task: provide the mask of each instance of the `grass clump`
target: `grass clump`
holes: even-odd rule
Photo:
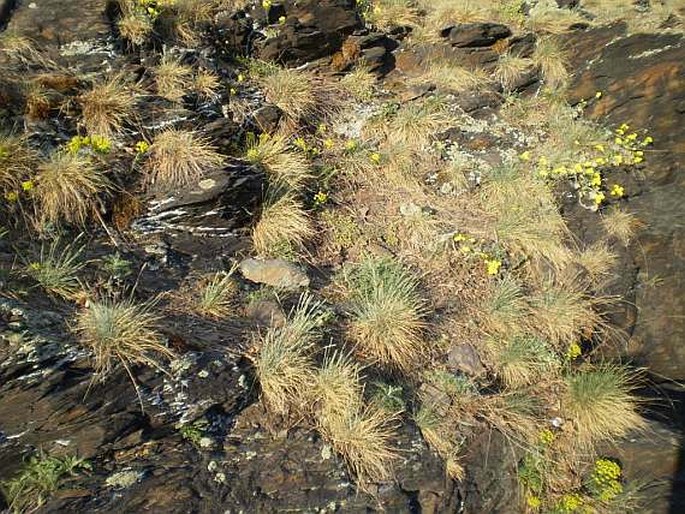
[[[91,469],[90,465],[86,460],[73,456],[68,456],[63,458],[49,456],[41,454],[30,457],[18,474],[10,480],[0,483],[1,488],[10,508],[13,513],[21,513],[36,512],[41,506],[45,504],[50,496],[59,489],[66,479],[75,476],[77,471]]]
[[[425,304],[418,291],[418,280],[398,263],[389,259],[377,259],[367,258],[345,276],[350,294],[350,316],[349,335],[353,340],[359,353],[370,360],[406,371],[415,365],[422,352],[422,339],[421,334],[426,325],[424,320]]]
[[[314,364],[311,357],[319,337],[320,329],[325,320],[326,316],[321,303],[313,300],[310,296],[303,295],[282,327],[271,327],[255,339],[255,354],[251,356],[261,388],[263,400],[268,409],[274,413],[283,415],[294,409],[299,411],[309,404],[316,379]]]
[[[635,236],[636,231],[640,228],[641,224],[635,215],[618,207],[613,207],[602,215],[602,223],[609,236],[617,239],[622,245],[627,246]]]
[[[118,74],[100,83],[95,83],[90,90],[80,95],[78,99],[81,106],[84,126],[89,134],[102,136],[108,138],[121,132],[125,123],[130,120],[134,113],[137,101],[135,91],[128,84],[123,74]]]
[[[638,412],[638,400],[632,393],[639,380],[639,374],[617,365],[600,365],[600,366],[581,369],[565,377],[565,393],[562,399],[562,409],[574,428],[574,442],[584,446],[603,441],[613,441],[624,436],[630,431],[644,427],[644,421]]]
[[[0,194],[3,200],[7,200],[6,196],[12,193],[17,193],[22,190],[22,182],[26,181],[33,172],[35,164],[37,161],[37,153],[29,146],[25,137],[11,134],[0,134]]]
[[[322,366],[316,374],[315,386],[319,417],[325,419],[321,422],[326,423],[325,418],[332,415],[337,415],[356,408],[362,403],[361,366],[353,360],[351,356],[337,350],[325,356]]]
[[[84,247],[77,245],[78,239],[66,245],[62,245],[60,240],[56,239],[48,245],[42,244],[38,259],[25,264],[24,273],[39,284],[47,292],[66,299],[73,299],[82,289],[77,274],[86,264],[80,260]]]
[[[75,330],[82,345],[93,352],[93,363],[96,374],[104,378],[112,372],[117,363],[121,364],[132,378],[132,366],[139,365],[151,367],[163,371],[163,359],[172,359],[176,356],[165,344],[164,338],[155,327],[161,319],[151,311],[155,302],[137,303],[130,299],[118,300],[106,299],[91,301],[77,316]]]
[[[390,105],[386,112],[382,113],[373,120],[369,129],[373,132],[379,132],[388,140],[398,145],[409,146],[413,148],[427,146],[437,134],[448,126],[452,118],[444,101],[436,97],[432,97],[425,100],[415,101],[402,106],[396,105]]]
[[[324,82],[314,74],[310,72],[280,67],[266,62],[253,60],[249,64],[249,73],[255,83],[264,94],[267,101],[280,109],[292,123],[304,118],[308,120],[315,119],[333,112],[338,108],[340,89]]]
[[[559,368],[560,364],[554,353],[543,340],[529,336],[518,336],[508,341],[500,342],[493,341],[489,344],[488,352],[494,364],[496,373],[506,387],[517,388],[533,384],[540,379],[549,377]]]
[[[201,277],[186,291],[182,292],[182,301],[189,311],[203,317],[218,319],[226,318],[232,314],[236,307],[235,301],[238,290],[238,286],[233,276],[235,269],[233,268],[227,272],[220,272],[214,273]]]
[[[502,86],[505,91],[509,91],[513,89],[524,74],[531,69],[533,63],[531,59],[517,56],[508,52],[503,54],[499,57],[495,71],[495,78]]]
[[[590,297],[574,284],[560,285],[547,284],[542,289],[531,297],[531,323],[536,332],[556,346],[562,345],[571,341],[575,341],[584,336],[589,338],[595,329],[602,324],[601,316],[594,310],[598,301]]]
[[[293,189],[297,188],[312,177],[311,168],[304,155],[291,149],[288,139],[284,134],[273,135],[263,134],[259,136],[248,134],[246,145],[246,151],[245,158],[251,163],[261,165],[274,181],[283,183]]]
[[[134,11],[129,11],[117,21],[117,27],[121,36],[134,45],[140,46],[144,44],[153,31],[153,24],[151,19],[147,15]]]
[[[37,218],[40,225],[53,224],[64,221],[78,225],[84,226],[99,205],[98,194],[111,192],[112,186],[110,181],[90,157],[81,153],[57,152],[48,160],[39,165],[36,177],[36,186],[33,192],[33,197],[35,201]]]
[[[396,416],[373,404],[354,406],[339,413],[331,413],[321,420],[319,428],[323,436],[332,446],[335,451],[342,456],[349,469],[357,478],[361,482],[379,482],[388,480],[392,475],[392,464],[397,457],[397,453],[393,448],[392,441],[395,436],[393,425],[396,420]]]
[[[172,102],[180,102],[192,87],[193,83],[193,71],[191,67],[180,62],[180,60],[169,54],[165,54],[158,65],[152,70],[156,86],[157,94]]]
[[[539,68],[546,85],[553,89],[561,89],[567,84],[569,79],[568,62],[566,52],[558,42],[552,37],[543,37],[538,39],[532,57],[533,62]]]
[[[349,94],[355,99],[359,101],[369,101],[373,98],[375,85],[377,81],[376,76],[363,66],[358,66],[342,77],[339,83],[343,90]]]
[[[225,158],[217,152],[208,140],[195,131],[176,129],[168,129],[155,137],[147,152],[147,161],[145,167],[147,173],[146,182],[160,190],[171,190],[189,185],[199,180],[205,173],[219,168],[223,165]]]
[[[419,12],[412,0],[376,0],[366,13],[365,16],[366,21],[382,31],[387,31],[396,27],[415,27],[420,24],[420,20]]]
[[[304,246],[307,239],[313,235],[312,221],[295,193],[283,187],[271,185],[268,189],[262,207],[261,215],[252,232],[252,240],[255,251],[261,256],[289,256]]]
[[[523,321],[528,314],[528,305],[525,299],[525,293],[519,281],[507,275],[495,283],[485,297],[481,309],[481,318],[485,331],[489,333],[509,334],[514,332],[523,325]]]

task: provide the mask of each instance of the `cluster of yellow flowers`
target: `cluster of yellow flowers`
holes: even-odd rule
[[[598,459],[595,463],[593,470],[588,482],[588,488],[595,497],[602,501],[610,501],[623,491],[623,487],[620,481],[622,471],[620,465],[613,461],[608,459]]]
[[[502,264],[501,260],[483,251],[481,248],[483,241],[479,241],[475,238],[462,233],[456,233],[452,238],[454,242],[458,245],[458,249],[460,253],[466,256],[474,256],[481,259],[484,264],[487,275],[491,276],[495,276],[499,274],[501,270]]]
[[[579,193],[581,200],[587,198],[592,202],[591,207],[595,210],[606,200],[607,196],[603,187],[605,182],[601,170],[612,167],[632,166],[644,163],[644,148],[653,143],[653,137],[646,135],[640,136],[636,131],[630,131],[630,125],[625,123],[615,130],[615,136],[613,142],[595,143],[587,147],[579,149],[576,159],[553,162],[545,155],[539,156],[534,162],[532,153],[528,150],[523,152],[519,155],[520,160],[524,162],[533,161],[538,177],[551,180],[564,179],[570,179]],[[619,184],[613,184],[609,190],[609,195],[615,198],[621,198],[626,194],[623,186]]]
[[[576,512],[580,509],[583,504],[583,501],[580,495],[575,493],[570,493],[562,496],[556,505],[555,512],[562,514],[568,514]]]
[[[78,135],[71,138],[71,140],[66,144],[66,148],[69,153],[76,154],[83,149],[87,149],[99,154],[105,154],[110,152],[111,148],[111,142],[105,137],[96,135],[88,136],[78,136]]]

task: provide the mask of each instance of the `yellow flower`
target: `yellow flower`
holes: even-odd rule
[[[320,191],[314,195],[314,201],[316,205],[320,205],[325,203],[328,199],[328,194],[324,192]]]
[[[617,184],[614,184],[610,192],[610,195],[615,197],[620,198],[624,196],[624,189],[621,185]]]
[[[244,82],[245,78],[243,74],[241,73],[239,73],[237,77],[237,82],[240,83]]]
[[[612,159],[612,163],[616,166],[620,166],[624,162],[624,158],[623,155],[619,154],[615,154]]]
[[[263,9],[267,10],[271,7],[272,3],[272,0],[262,0],[262,5]]]
[[[533,509],[538,509],[542,504],[542,503],[541,499],[537,496],[528,496],[527,500],[526,500],[528,507],[529,507]]]
[[[286,17],[284,16],[280,16],[278,20],[279,24],[284,24],[286,21]]]
[[[461,233],[458,233],[453,236],[453,240],[456,242],[462,242],[466,240],[466,236],[465,235]]]
[[[579,357],[582,353],[582,347],[576,342],[574,342],[569,345],[565,356],[568,361],[572,361]]]
[[[602,192],[596,192],[594,196],[594,202],[596,205],[600,205],[605,199],[605,194]]]
[[[625,137],[627,141],[633,141],[637,139],[638,135],[638,134],[634,132]]]
[[[357,149],[358,145],[356,141],[354,140],[348,140],[345,144],[345,149],[348,151],[353,151]]]
[[[12,191],[5,193],[4,197],[8,202],[12,203],[17,201],[19,197],[18,193],[13,191]]]
[[[493,276],[498,274],[502,265],[501,261],[497,259],[488,259],[487,258],[486,263],[487,274]]]
[[[105,137],[96,135],[92,135],[90,139],[89,143],[93,150],[98,153],[108,153],[111,149],[111,142]]]
[[[648,137],[645,137],[641,144],[643,145],[641,146],[646,146],[651,144],[655,141],[654,140],[651,136],[646,136]]]
[[[237,93],[237,92],[236,88],[231,88],[229,89],[229,93],[231,96],[235,96]]]
[[[22,182],[21,185],[23,191],[27,192],[33,189],[34,185],[34,184],[31,180],[27,180],[27,181]]]
[[[334,147],[334,143],[333,139],[329,138],[328,138],[323,141],[323,147],[326,149],[331,149]]]
[[[473,252],[471,247],[467,245],[464,245],[460,247],[460,252],[466,254]]]
[[[524,151],[519,155],[519,159],[523,161],[529,161],[531,157],[531,155],[530,151]]]
[[[381,154],[377,152],[372,152],[369,156],[369,158],[372,163],[377,165],[380,164],[381,160]]]
[[[592,176],[590,183],[591,186],[600,186],[602,181],[602,179],[600,173],[595,172]]]
[[[548,445],[552,443],[553,442],[555,438],[555,433],[550,430],[546,428],[539,433],[539,439],[540,443],[544,445]]]
[[[149,149],[150,145],[147,141],[141,140],[142,141],[138,141],[135,145],[135,149],[138,154],[142,154],[146,153]]]
[[[600,99],[602,97],[603,93],[601,91],[597,91],[595,94],[595,99]]]
[[[614,142],[618,145],[622,145],[624,142],[623,138],[618,136],[616,138],[615,136]]]
[[[68,152],[74,154],[78,153],[84,143],[84,138],[78,135],[72,137],[66,146]]]
[[[541,156],[538,160],[538,165],[543,167],[548,165],[549,161],[548,160],[545,156]]]
[[[603,144],[596,144],[594,148],[598,151],[600,152],[604,152],[605,150],[605,148]]]

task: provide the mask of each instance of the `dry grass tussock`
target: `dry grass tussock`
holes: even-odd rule
[[[316,373],[312,356],[320,336],[320,329],[325,320],[326,316],[321,303],[313,300],[310,296],[303,295],[296,306],[291,312],[283,326],[270,328],[256,337],[254,342],[255,352],[251,357],[261,387],[263,402],[274,414],[286,414],[292,410],[301,411],[308,407],[312,399],[311,394],[316,384]]]
[[[322,435],[342,457],[350,470],[360,482],[386,480],[391,477],[392,464],[397,456],[392,447],[392,440],[395,435],[393,426],[398,414],[391,413],[374,405],[364,406],[361,378],[361,367],[351,356],[335,351],[325,356],[323,364],[315,378],[315,389],[317,426]]]
[[[557,40],[550,36],[544,37],[538,39],[532,57],[533,62],[540,70],[545,84],[551,89],[561,89],[567,85],[570,75],[568,69],[569,64],[565,49],[560,44]]]
[[[24,263],[23,273],[35,281],[47,292],[69,300],[73,300],[82,293],[83,289],[77,275],[85,265],[81,258],[84,248],[79,242],[79,238],[65,245],[58,237],[47,245],[45,243],[41,244],[40,252],[36,259]]]
[[[35,166],[38,160],[38,153],[28,145],[27,139],[23,136],[11,134],[0,134],[0,195],[4,196],[6,193],[17,192],[21,189],[22,182],[28,179],[33,172]]]
[[[238,292],[238,285],[233,276],[236,268],[233,268],[227,272],[217,272],[194,278],[192,283],[181,289],[177,300],[182,309],[203,317],[218,319],[224,319],[232,315],[237,308],[236,299]]]
[[[422,67],[419,75],[411,80],[411,82],[422,85],[433,85],[440,89],[446,90],[457,93],[472,90],[486,88],[491,80],[490,74],[481,69],[470,70],[457,64],[445,58],[436,58],[425,63]]]
[[[607,210],[602,216],[602,223],[609,236],[617,239],[623,246],[628,246],[638,230],[643,226],[637,216],[616,206]]]
[[[80,154],[74,154],[67,152],[57,152],[38,166],[36,178],[36,186],[33,192],[36,208],[36,216],[38,224],[43,227],[49,224],[56,224],[63,221],[81,226],[85,225],[99,205],[98,195],[112,191],[112,185],[110,181],[90,157]]]
[[[133,11],[129,8],[123,11],[123,16],[117,22],[117,27],[121,36],[135,45],[139,46],[144,44],[147,39],[153,32],[153,24],[149,16],[138,12]],[[124,5],[129,5],[128,2],[124,2]]]
[[[606,299],[593,298],[583,291],[580,285],[573,282],[558,284],[544,284],[539,291],[532,293],[530,300],[531,315],[530,320],[531,330],[548,340],[551,344],[560,349],[571,342],[580,340],[581,337],[589,338],[595,333],[603,328],[604,322],[597,309]]]
[[[589,446],[599,442],[614,441],[626,435],[631,431],[644,428],[645,422],[638,412],[639,399],[631,393],[637,388],[641,378],[640,373],[618,365],[599,365],[580,369],[565,377],[565,391],[562,401],[562,409],[574,430],[572,440],[580,446]]]
[[[561,364],[553,351],[544,340],[529,336],[517,336],[506,340],[490,340],[487,344],[486,354],[494,369],[496,375],[501,381],[505,387],[515,389],[535,384],[538,380],[551,378],[560,368]]]
[[[340,109],[344,91],[339,84],[325,79],[311,72],[280,67],[266,62],[252,60],[249,66],[249,75],[254,82],[263,92],[268,102],[281,109],[291,123],[304,119],[310,122],[317,119],[331,115]]]
[[[580,15],[577,11],[566,8],[561,8],[553,1],[543,1],[531,8],[525,20],[526,27],[530,30],[537,33],[560,34],[569,31],[571,26],[580,23],[587,23],[587,20]]]
[[[418,5],[421,9],[426,11],[425,27],[436,27],[436,30],[458,23],[472,23],[477,22],[492,21],[492,16],[491,12],[492,4],[491,0],[465,0],[457,2],[453,0],[418,0]]]
[[[350,471],[356,476],[360,486],[363,487],[364,482],[380,482],[389,480],[392,476],[392,464],[398,457],[397,451],[393,449],[392,441],[396,437],[394,426],[397,421],[397,416],[389,413],[383,409],[373,404],[355,406],[339,413],[329,413],[319,421],[319,429],[323,436],[331,445],[336,452],[342,456]]]
[[[401,106],[386,115],[380,115],[368,123],[364,128],[365,135],[372,138],[380,136],[399,145],[405,145],[414,148],[420,148],[428,145],[439,132],[448,128],[454,119],[445,102],[436,96],[425,99],[417,100]]]
[[[197,132],[178,129],[168,129],[156,135],[147,153],[147,161],[144,167],[146,174],[145,181],[147,185],[159,190],[168,190],[187,186],[197,181],[206,173],[219,168],[223,165],[225,158],[217,152],[208,140]]]
[[[611,250],[606,242],[600,241],[586,248],[577,255],[576,262],[585,268],[590,276],[590,278],[595,285],[599,285],[604,281],[611,278],[612,273],[614,270],[617,262],[618,256]]]
[[[519,57],[507,52],[503,54],[499,57],[495,71],[495,78],[502,86],[506,92],[514,88],[523,75],[531,69],[533,64],[531,59],[527,58]]]
[[[311,220],[303,205],[295,192],[277,183],[268,187],[262,207],[261,214],[252,232],[252,240],[254,248],[258,255],[275,257],[289,255],[303,247],[305,242],[314,234]]]
[[[134,115],[137,99],[137,88],[130,85],[123,74],[117,74],[102,82],[94,84],[90,90],[80,95],[78,99],[82,110],[83,124],[89,134],[110,137],[121,132],[125,123],[129,122]]]
[[[152,310],[156,302],[137,303],[133,299],[115,300],[105,298],[92,301],[78,314],[74,329],[78,335],[81,344],[93,352],[93,363],[96,373],[104,378],[112,372],[116,364],[120,363],[132,378],[132,368],[137,365],[141,365],[164,371],[163,360],[175,358],[174,353],[166,347],[164,338],[155,328],[161,319]]]
[[[494,229],[498,239],[516,254],[549,261],[554,267],[563,267],[570,261],[571,253],[564,243],[568,237],[568,229],[557,208],[553,195],[545,183],[529,176],[525,176],[517,167],[508,165],[492,171],[481,193],[481,205],[483,210],[495,215]]]
[[[417,27],[421,22],[421,18],[418,10],[415,6],[413,0],[376,0],[368,13],[366,20],[374,26],[383,31],[389,30],[395,27]]]
[[[180,102],[193,86],[193,71],[191,67],[182,63],[179,59],[170,54],[165,54],[161,59],[160,63],[151,70],[154,77],[157,94],[172,102]]]
[[[382,365],[407,371],[418,363],[423,353],[422,332],[426,325],[424,320],[425,304],[418,291],[418,280],[398,263],[388,259],[376,259],[368,258],[344,273],[344,277],[350,296],[350,316],[349,335],[355,343],[357,351],[367,359],[378,362]]]
[[[486,334],[513,335],[525,328],[525,321],[530,313],[530,307],[526,299],[526,292],[519,280],[508,275],[490,285],[479,303],[477,316]]]
[[[250,162],[262,165],[272,181],[277,183],[284,184],[293,189],[297,189],[312,177],[311,166],[302,152],[296,151],[291,147],[288,136],[284,134],[278,134],[271,136],[267,134],[263,134],[258,137],[248,134],[245,158]]]
[[[357,66],[351,71],[345,74],[340,80],[339,84],[341,88],[355,99],[362,102],[371,100],[373,98],[374,90],[377,80],[376,76],[363,66]]]
[[[414,420],[427,444],[436,451],[441,458],[445,461],[445,465],[448,476],[454,480],[460,480],[464,478],[465,474],[465,470],[460,461],[458,453],[461,445],[454,441],[455,432],[453,423],[450,419],[440,415],[427,405],[423,405],[414,416]]]

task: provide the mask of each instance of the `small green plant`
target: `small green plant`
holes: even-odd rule
[[[69,456],[61,458],[49,456],[40,453],[37,455],[31,456],[19,473],[13,478],[0,484],[4,495],[7,499],[10,509],[17,514],[33,512],[41,506],[45,504],[49,497],[60,487],[64,480],[75,475],[78,470],[90,470],[91,466],[86,460],[73,456]]]
[[[382,382],[375,382],[374,385],[375,389],[372,396],[372,402],[378,405],[385,410],[389,412],[402,412],[406,410],[406,407],[403,390],[402,386],[389,384]]]
[[[116,280],[122,280],[127,277],[132,273],[131,265],[131,261],[124,259],[118,252],[102,257],[102,269],[106,272],[108,276]]]
[[[190,423],[183,425],[179,428],[179,432],[184,439],[187,440],[197,448],[202,448],[206,430],[209,426],[209,421],[203,417]]]
[[[84,247],[78,245],[78,238],[69,244],[63,245],[58,237],[48,245],[42,243],[39,257],[35,260],[26,262],[23,270],[24,274],[34,280],[49,293],[54,294],[65,299],[71,299],[82,289],[77,274],[86,264],[80,260]]]

